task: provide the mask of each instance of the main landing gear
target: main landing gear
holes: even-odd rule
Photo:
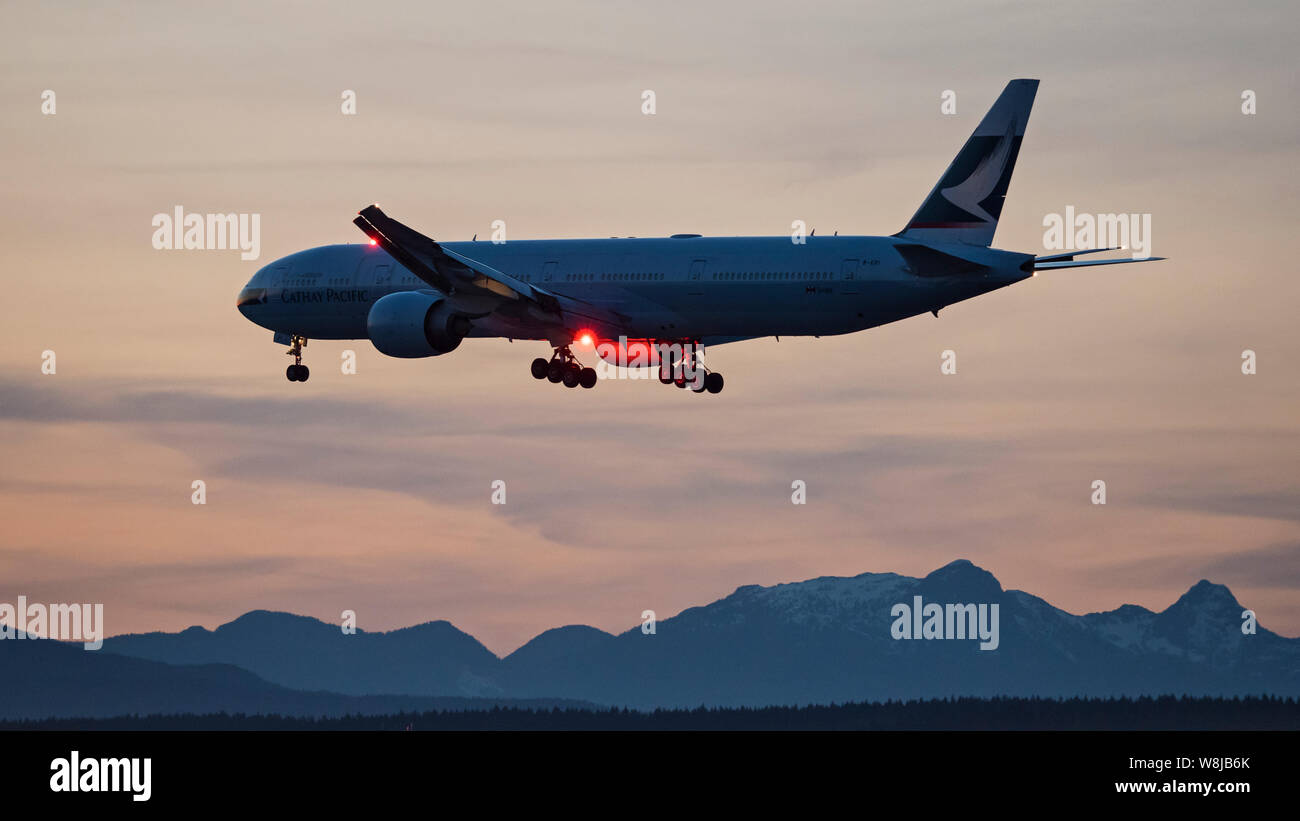
[[[598,378],[596,372],[593,368],[582,366],[570,351],[569,346],[565,345],[557,348],[551,360],[536,357],[531,364],[531,373],[535,379],[547,379],[553,383],[562,383],[570,389],[580,385],[585,389],[594,388]]]
[[[691,345],[688,353],[692,377],[688,380],[686,376],[688,370],[685,359],[679,355],[669,354],[669,358],[660,366],[659,381],[666,385],[671,384],[682,389],[689,387],[693,392],[715,394],[720,393],[724,385],[724,379],[720,373],[709,370],[698,358],[698,346]]]
[[[297,381],[304,382],[308,380],[310,373],[308,367],[302,364],[302,349],[308,342],[307,338],[293,334],[290,349],[286,354],[294,356],[295,362],[286,368],[286,376],[289,381]]]
[[[660,369],[659,378],[663,384],[673,384],[682,389],[689,387],[693,392],[717,394],[723,389],[724,381],[721,374],[707,369],[698,356],[698,345],[687,346],[690,367],[686,367],[686,361],[681,352],[670,353]],[[570,388],[581,386],[588,389],[594,387],[598,379],[595,369],[583,366],[571,352],[568,345],[558,347],[550,361],[539,357],[531,362],[531,372],[534,378],[539,380],[546,379],[553,383],[561,383]],[[685,378],[689,371],[691,379]]]

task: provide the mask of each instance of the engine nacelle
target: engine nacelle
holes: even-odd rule
[[[457,348],[471,328],[468,318],[453,311],[443,297],[412,291],[391,293],[377,300],[371,308],[367,320],[367,333],[374,346],[385,355],[401,358],[416,358],[434,356],[449,353]]]

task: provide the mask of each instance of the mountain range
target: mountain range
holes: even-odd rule
[[[445,620],[387,632],[342,633],[338,625],[286,613],[255,610],[213,630],[195,626],[178,633],[129,634],[110,638],[97,653],[44,641],[0,641],[6,676],[0,679],[0,717],[10,717],[20,703],[25,716],[108,715],[129,701],[133,712],[211,711],[278,712],[299,715],[413,709],[421,699],[442,700],[440,710],[528,701],[539,706],[586,703],[639,708],[786,705],[964,696],[1300,695],[1300,641],[1259,628],[1252,634],[1243,633],[1243,607],[1226,587],[1201,580],[1161,613],[1131,604],[1103,613],[1072,615],[1027,592],[1003,589],[993,574],[961,559],[920,578],[880,572],[767,586],[746,585],[723,598],[658,622],[652,634],[637,627],[617,635],[578,624],[547,630],[502,659]],[[979,639],[894,639],[896,604],[913,605],[918,595],[923,603],[998,605],[997,649],[981,650]]]

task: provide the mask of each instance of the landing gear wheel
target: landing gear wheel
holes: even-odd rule
[[[296,334],[291,337],[290,349],[286,353],[294,357],[294,364],[289,366],[286,370],[286,376],[289,381],[297,381],[306,382],[309,376],[309,369],[302,364],[302,348],[309,342],[306,338]]]
[[[704,386],[707,391],[712,394],[716,394],[722,391],[724,384],[724,380],[721,374],[716,372],[710,372],[705,377]]]
[[[662,384],[667,385],[674,383],[674,375],[678,372],[680,365],[680,361],[674,357],[670,351],[665,351],[661,356],[658,378]]]
[[[581,385],[585,390],[594,387],[598,380],[596,371],[592,368],[584,367],[572,353],[568,345],[557,345],[553,356],[549,361],[539,358],[532,361],[531,372],[536,379],[546,378],[553,383],[562,383],[570,389]]]

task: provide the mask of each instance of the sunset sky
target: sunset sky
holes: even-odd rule
[[[337,620],[349,608],[368,631],[445,618],[504,655],[546,628],[577,622],[621,632],[652,608],[661,619],[750,585],[888,570],[918,576],[959,557],[1076,614],[1134,603],[1161,610],[1202,577],[1228,585],[1267,629],[1300,636],[1300,262],[1300,113],[1296,3],[1186,2],[1035,4],[544,3],[300,3],[6,8],[0,34],[0,143],[4,242],[0,244],[0,601],[103,602],[108,634],[222,624],[255,607]],[[1153,251],[1167,262],[1054,272],[942,311],[846,337],[753,341],[709,350],[728,387],[705,398],[644,381],[612,381],[578,392],[533,381],[527,366],[546,344],[472,339],[448,357],[407,361],[384,358],[366,341],[309,343],[310,383],[286,382],[284,349],[235,310],[235,294],[260,266],[307,246],[364,240],[350,219],[370,202],[438,240],[483,239],[503,219],[510,238],[788,234],[796,218],[823,234],[892,234],[903,226],[1009,78],[1042,79],[994,246],[1043,254],[1043,216],[1066,210],[1152,214]],[[237,251],[155,251],[150,219],[179,205],[189,211],[261,214],[261,258],[244,262]],[[956,351],[958,374],[939,373],[942,350]],[[489,504],[494,479],[507,482],[507,505]],[[808,504],[790,504],[793,480],[807,481]],[[1090,504],[1094,479],[1107,481],[1107,505]],[[1242,350],[1257,352],[1258,374],[1241,374]],[[357,115],[340,114],[343,90],[357,92]],[[193,480],[207,482],[207,505],[190,504]],[[342,351],[356,351],[358,374],[340,373]],[[941,93],[956,91],[957,115],[940,113]],[[644,89],[656,91],[657,114],[640,113]],[[41,374],[42,351],[56,352],[57,374]],[[56,114],[41,114],[43,90],[56,92]],[[1244,89],[1256,92],[1257,114],[1242,114]]]

